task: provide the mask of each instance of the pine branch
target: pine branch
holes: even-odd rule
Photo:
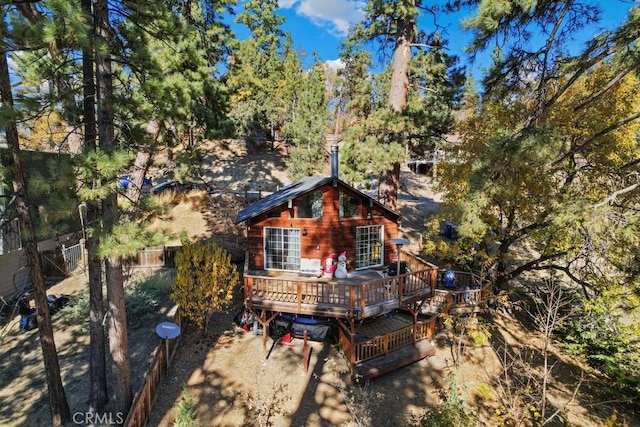
[[[611,204],[615,201],[616,197],[622,194],[624,194],[634,190],[640,186],[640,183],[637,183],[616,191],[602,201],[598,203],[593,206],[594,208],[598,208],[603,206],[607,204]]]

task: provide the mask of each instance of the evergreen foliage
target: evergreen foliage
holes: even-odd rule
[[[364,48],[367,41],[377,41],[381,60],[388,58],[395,37],[399,37],[397,25],[403,16],[415,17],[419,10],[424,7],[420,2],[369,2],[366,23],[357,25],[343,44],[340,56],[345,65],[342,75],[342,102],[346,111],[345,145],[341,157],[345,167],[344,171],[351,180],[360,181],[371,174],[380,175],[391,169],[401,159],[431,157],[432,153],[443,144],[443,136],[451,131],[454,123],[452,111],[457,102],[464,77],[463,70],[457,66],[458,58],[446,53],[446,43],[435,30],[431,35],[419,30],[412,46],[416,53],[407,64],[407,102],[400,112],[390,107],[390,91],[393,83],[395,64],[384,64],[383,72],[370,75],[369,70],[374,64],[371,54]]]
[[[315,66],[302,75],[297,87],[295,98],[296,109],[291,121],[285,124],[283,131],[283,136],[291,141],[292,149],[289,160],[289,174],[293,180],[312,175],[318,172],[322,172],[324,148],[324,136],[328,127],[328,119],[327,100],[325,94],[325,76],[322,65],[318,62]]]
[[[175,256],[176,270],[176,278],[170,294],[171,299],[180,307],[181,312],[198,326],[202,326],[205,332],[210,317],[214,312],[225,309],[231,304],[235,289],[239,281],[239,274],[236,267],[231,261],[229,253],[214,242],[184,242],[181,250]]]
[[[558,331],[561,338],[563,347],[573,354],[580,356],[593,368],[605,374],[609,379],[607,390],[610,394],[627,398],[631,398],[640,392],[640,333],[637,310],[638,302],[638,295],[630,295],[621,287],[616,287],[606,291],[601,295],[588,301],[581,311],[559,327]]]
[[[290,75],[291,65],[299,69],[299,61],[293,51],[290,36],[280,28],[285,18],[276,13],[278,5],[277,0],[249,0],[235,21],[245,25],[252,33],[247,39],[237,43],[237,49],[230,62],[227,83],[231,96],[232,106],[230,114],[236,126],[237,134],[243,136],[252,135],[262,139],[261,134],[273,138],[288,118],[292,117],[293,102],[291,91],[281,90],[294,82],[300,72]]]
[[[129,327],[134,329],[140,327],[144,321],[149,319],[156,315],[162,298],[166,298],[169,294],[172,282],[170,278],[162,275],[154,275],[132,282],[125,290],[125,303],[127,315],[127,323]],[[88,292],[84,292],[79,295],[71,298],[70,303],[62,309],[64,319],[70,323],[88,325],[90,304]],[[108,308],[105,301],[104,308],[104,312],[108,312]]]

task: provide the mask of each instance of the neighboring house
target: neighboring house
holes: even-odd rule
[[[28,202],[36,225],[42,233],[37,247],[43,256],[44,274],[63,275],[63,271],[57,271],[59,267],[60,252],[63,245],[70,246],[78,242],[82,228],[74,192],[70,188],[67,194],[62,195],[66,199],[74,201],[74,205],[65,216],[49,213],[46,208],[49,194],[38,197],[32,196],[37,191],[30,191],[30,180],[36,172],[46,179],[51,179],[56,172],[56,163],[69,161],[70,157],[64,154],[28,151],[21,151],[23,170],[27,184],[27,192],[31,198]],[[5,148],[0,148],[0,297],[7,300],[23,292],[31,286],[29,274],[23,249],[23,231],[16,216],[12,200],[13,186],[12,181],[13,163],[10,151]]]

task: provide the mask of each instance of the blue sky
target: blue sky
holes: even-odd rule
[[[291,33],[296,48],[304,50],[308,56],[304,65],[310,65],[312,61],[312,53],[315,51],[323,61],[330,61],[337,60],[340,43],[347,34],[349,27],[363,18],[366,1],[356,0],[279,0],[279,13],[286,17],[285,30]],[[449,41],[449,52],[460,56],[462,63],[467,66],[467,59],[463,51],[469,37],[461,30],[460,21],[467,16],[468,12],[458,14],[454,16],[438,16],[439,24],[446,27],[447,34],[445,38]],[[622,21],[634,0],[595,0],[590,3],[599,5],[603,11],[602,20],[599,28],[614,28]],[[421,22],[427,32],[433,28],[426,18]],[[484,66],[481,58],[472,67],[478,71]],[[238,34],[242,39],[242,31]],[[594,27],[594,32],[600,30]],[[591,36],[586,34],[585,39]]]

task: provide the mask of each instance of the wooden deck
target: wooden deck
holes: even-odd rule
[[[338,280],[289,272],[249,271],[245,264],[244,281],[245,306],[252,311],[265,330],[279,313],[286,313],[335,318],[338,324],[338,339],[340,347],[350,364],[352,376],[365,379],[370,379],[434,354],[435,350],[429,340],[435,334],[436,321],[439,313],[461,311],[479,312],[491,293],[491,284],[466,273],[456,272],[456,280],[461,290],[445,290],[439,288],[439,278],[442,272],[438,267],[405,252],[403,256],[409,267],[407,274],[385,277],[381,270],[371,269],[353,272],[346,279]],[[263,336],[264,347],[266,355],[266,336]],[[389,313],[405,313],[394,317]]]

